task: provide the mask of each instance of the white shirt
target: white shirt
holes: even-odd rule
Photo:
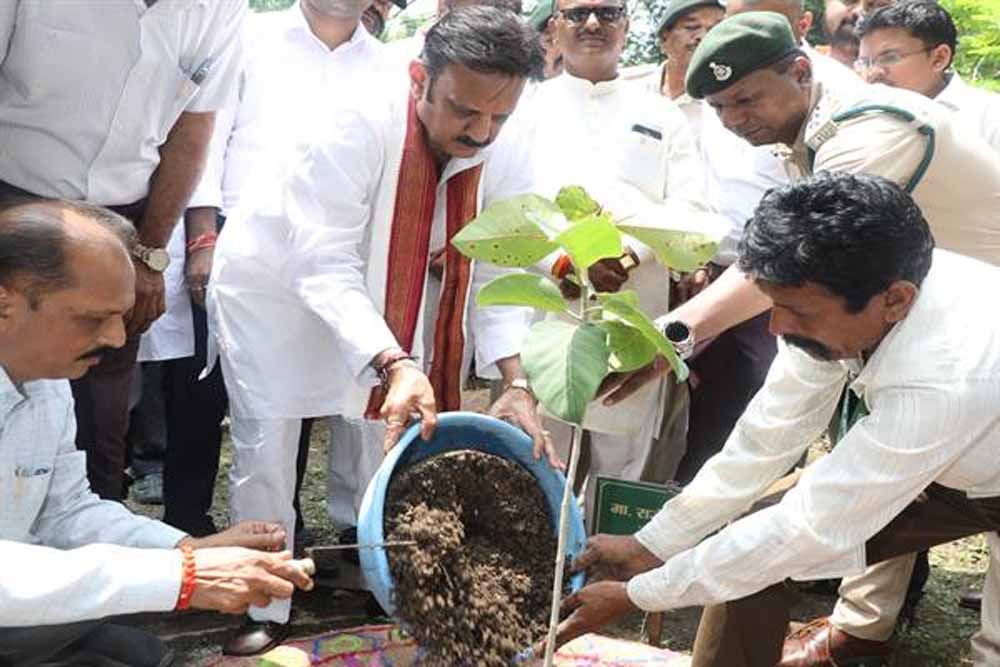
[[[277,193],[252,208],[241,204],[231,216],[218,244],[209,295],[211,323],[219,344],[233,413],[249,418],[291,418],[337,414],[360,416],[376,379],[369,362],[381,351],[399,345],[383,319],[388,243],[405,132],[408,87],[398,86],[330,113],[327,136],[315,144]],[[479,193],[480,211],[492,203],[533,191],[528,144],[509,140],[506,128],[494,144],[472,158],[450,160],[439,180],[431,237],[444,238],[446,181],[454,174],[484,161]],[[519,353],[527,321],[523,309],[473,307],[478,288],[504,270],[475,262],[465,318],[466,341],[474,341],[477,371],[488,373],[497,361]],[[422,324],[418,320],[413,351],[425,366],[430,363],[431,341],[423,341]],[[434,307],[440,296],[425,284],[423,304]],[[466,368],[471,360],[471,346],[466,344]]]
[[[979,497],[1000,496],[1000,423],[996,418],[1000,397],[1000,309],[987,308],[1000,288],[1000,269],[938,249],[910,314],[887,334],[867,363],[818,361],[782,343],[768,377],[718,455],[710,459],[683,493],[670,501],[635,537],[666,564],[631,580],[628,585],[629,597],[642,609],[657,610],[740,599],[786,578],[815,579],[859,573],[865,566],[865,544],[933,482]],[[740,519],[706,540],[706,536],[743,512],[776,480],[787,472],[829,423],[845,384],[863,400],[871,413],[857,422],[831,453],[805,470],[799,482],[777,505]]]
[[[996,153],[1000,154],[1000,94],[967,85],[957,73],[952,73],[945,89],[939,93],[935,100],[955,112],[962,120],[963,124],[977,131]]]
[[[659,65],[643,65],[623,69],[621,75],[622,79],[647,91],[656,95],[666,97],[663,92],[663,83],[666,78],[667,61]],[[700,100],[696,100],[688,95],[686,91],[679,96],[671,100],[683,113],[689,124],[695,146],[700,148],[702,117],[702,105]]]
[[[333,108],[368,87],[378,87],[384,72],[383,46],[360,24],[348,41],[331,51],[311,30],[297,3],[284,11],[251,15],[246,22],[243,39],[248,46],[240,74],[237,101],[218,115],[206,170],[196,197],[203,202],[212,202],[226,213],[234,210],[246,194],[283,180],[317,137],[323,135]]]
[[[158,151],[182,111],[209,112],[223,108],[234,86],[238,54],[238,29],[247,3],[243,0],[160,0],[149,9],[143,0],[102,0],[99,5],[73,0],[3,0],[0,9],[0,103],[0,179],[41,196],[61,197],[111,205],[132,203],[147,196],[150,179],[160,160]]]
[[[563,186],[580,185],[618,219],[629,219],[641,226],[698,231],[720,238],[726,228],[705,204],[704,176],[688,122],[674,103],[621,78],[595,83],[564,73],[540,85],[518,119],[530,134],[537,193],[552,199]],[[591,430],[622,435],[637,432],[651,419],[655,419],[663,400],[657,400],[659,385],[653,382],[625,403],[608,408],[595,400],[588,409],[585,425]],[[627,236],[624,241],[640,258],[640,265],[632,271],[622,289],[636,291],[643,310],[653,318],[667,313],[669,306],[669,273],[648,247]],[[553,258],[548,258],[539,268],[550,275]]]
[[[69,382],[43,380],[14,385],[0,366],[0,559],[6,572],[0,579],[0,627],[41,625],[74,622],[117,614],[171,610],[176,605],[181,581],[181,558],[174,546],[185,534],[160,522],[134,515],[119,503],[101,500],[91,492],[86,476],[85,454],[75,447],[76,427]]]

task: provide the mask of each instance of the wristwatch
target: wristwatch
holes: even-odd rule
[[[525,378],[517,378],[505,385],[505,390],[514,389],[514,388],[521,389],[527,392],[534,398],[534,394],[527,379]]]
[[[693,354],[695,346],[695,340],[693,332],[689,326],[678,320],[668,322],[663,325],[662,331],[665,337],[670,341],[679,357],[683,360],[687,359]]]
[[[159,273],[163,273],[170,264],[170,259],[169,255],[165,249],[161,248],[145,246],[135,242],[132,252],[132,257],[141,262],[150,270]]]

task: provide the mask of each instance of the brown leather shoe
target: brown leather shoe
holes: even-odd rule
[[[826,617],[816,619],[789,635],[784,642],[782,658],[777,667],[886,667],[893,648],[891,642],[866,640],[855,637],[834,627]]]
[[[255,621],[249,618],[224,645],[222,651],[224,655],[235,656],[251,656],[265,652],[279,645],[289,633],[290,625],[271,622]]]

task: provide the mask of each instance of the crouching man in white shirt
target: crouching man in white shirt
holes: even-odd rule
[[[934,248],[934,242],[921,211],[902,190],[877,176],[823,174],[767,194],[748,225],[740,249],[740,267],[772,301],[771,332],[781,337],[778,355],[763,387],[736,426],[722,452],[711,459],[689,485],[633,537],[596,536],[574,567],[603,566],[619,579],[594,583],[565,601],[561,641],[600,627],[626,611],[706,605],[695,647],[693,666],[770,667],[779,664],[793,593],[785,578],[806,580],[857,574],[868,565],[969,535],[1000,529],[1000,463],[995,454],[1000,441],[1000,311],[987,307],[1000,287],[1000,269]],[[829,424],[845,386],[849,391],[849,431],[830,454],[808,468],[783,499],[730,524],[786,473]],[[996,646],[1000,633],[996,614],[984,614],[980,637]],[[992,577],[986,586],[984,608],[995,608],[999,591]],[[817,657],[816,664],[847,664],[834,654]]]
[[[102,623],[99,619],[116,614],[195,608],[241,613],[250,605],[290,596],[295,587],[311,588],[312,582],[287,553],[266,553],[242,547],[277,550],[285,540],[284,530],[274,524],[248,523],[206,538],[195,539],[161,522],[133,515],[121,503],[101,500],[89,489],[84,452],[76,450],[73,403],[68,380],[81,377],[108,352],[122,347],[126,340],[125,319],[134,302],[134,270],[129,251],[136,232],[124,218],[91,204],[46,200],[0,210],[0,558],[5,572],[0,578],[0,665],[88,665],[169,666],[173,656],[156,637],[135,629]]]

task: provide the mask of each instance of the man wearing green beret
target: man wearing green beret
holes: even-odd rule
[[[874,174],[889,179],[907,190],[922,210],[939,247],[993,264],[1000,264],[1000,161],[977,136],[962,127],[948,110],[916,93],[879,86],[853,86],[843,89],[814,79],[811,59],[802,52],[785,17],[771,12],[746,12],[726,19],[713,29],[693,54],[686,85],[691,97],[706,99],[726,128],[755,145],[773,145],[794,181],[825,171]],[[738,270],[730,269],[698,296],[674,310],[662,320],[686,324],[690,341],[706,340],[771,307],[767,298]],[[746,481],[719,467],[718,457],[709,461],[691,486],[709,482],[725,503],[668,503],[656,525],[698,526],[697,535],[685,531],[684,540],[700,540],[738,516],[748,505],[727,505],[736,497],[757,498],[772,480],[756,478],[747,494]],[[828,625],[819,629],[825,642],[813,643],[814,654],[788,658],[781,665],[827,666],[888,654],[889,645],[853,638]],[[631,550],[665,562],[674,554],[658,551],[656,545],[673,539],[668,528],[664,534],[604,539],[592,560],[605,563]],[[622,398],[662,372],[661,362],[623,379],[613,398]],[[733,611],[727,604],[707,613],[717,618]],[[737,630],[741,622],[731,613],[729,630]],[[706,581],[712,581],[712,571],[698,574]],[[664,600],[663,608],[676,606],[674,601]],[[738,437],[738,427],[726,447]],[[718,662],[726,667],[740,663]]]
[[[546,64],[544,74],[546,79],[556,76],[563,71],[563,58],[560,46],[556,40],[554,16],[555,12],[555,0],[541,0],[529,16],[528,21],[541,34],[543,47],[545,51]]]

